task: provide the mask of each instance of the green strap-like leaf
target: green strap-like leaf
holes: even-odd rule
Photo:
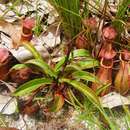
[[[52,77],[56,77],[56,76],[55,72],[51,69],[47,63],[41,60],[37,59],[33,59],[28,61],[27,60],[26,64],[31,64],[36,66],[42,69],[43,72],[47,75],[51,76]]]
[[[29,67],[27,65],[23,64],[17,64],[13,66],[10,70],[10,71],[15,70],[23,69],[24,68]]]
[[[83,108],[83,106],[77,98],[71,89],[69,88],[67,92],[68,92],[68,95],[70,99],[72,104],[76,107],[80,106],[81,108]],[[75,102],[77,103],[75,104]],[[77,105],[79,105],[77,106]],[[76,104],[77,104],[77,105]]]
[[[61,80],[60,78],[60,82],[65,82],[71,85],[76,89],[78,90],[86,96],[87,96],[90,101],[95,105],[99,107],[100,107],[100,102],[94,91],[86,85],[82,83],[75,80],[73,80],[62,78]]]
[[[38,88],[43,85],[47,85],[52,83],[52,80],[51,79],[43,78],[40,78],[32,80],[28,82],[27,82],[19,87],[13,94],[13,96],[21,96],[29,94],[33,91],[37,89]]]
[[[67,65],[65,70],[67,71],[74,70],[79,70],[80,71],[81,70],[93,68],[99,66],[99,61],[98,61],[94,59],[88,59],[90,60],[86,60],[73,62],[68,65]]]
[[[72,72],[72,76],[75,78],[81,79],[87,81],[95,82],[96,83],[100,83],[99,79],[93,74],[85,71],[77,71],[73,73]]]
[[[103,84],[100,86],[99,84],[99,87],[96,91],[96,95],[98,95],[102,92],[107,89],[111,86],[111,83],[106,83],[108,84]]]
[[[88,50],[84,49],[79,49],[75,50],[70,54],[69,59],[79,57],[86,57],[90,56],[90,54]],[[56,64],[55,68],[55,72],[59,72],[61,69],[64,63],[65,63],[66,57],[64,57],[66,56],[62,57],[60,61]],[[71,66],[71,65],[70,64],[70,66]]]
[[[40,54],[30,42],[25,42],[24,44],[25,48],[29,50],[33,55],[35,59],[31,60],[26,63],[31,64],[32,64],[37,66],[41,68],[45,73],[46,74],[52,76],[52,77],[56,77],[56,75],[53,70],[49,67],[49,65],[45,62]]]
[[[75,71],[76,70],[77,71],[81,71],[82,70],[81,67],[76,64],[70,64],[66,66],[65,70],[66,72],[70,72],[74,70]]]
[[[61,69],[64,63],[65,63],[66,57],[63,57],[56,65],[54,70],[56,71],[54,72],[59,72]]]
[[[95,59],[91,58],[88,59],[80,61],[77,61],[76,64],[78,65],[83,69],[89,69],[94,67],[99,66],[99,61]]]
[[[25,48],[31,52],[35,59],[38,59],[43,60],[42,56],[40,54],[33,45],[29,42],[26,42],[23,44]]]
[[[83,57],[90,57],[90,54],[88,50],[84,49],[78,49],[74,50],[70,55],[70,58]]]

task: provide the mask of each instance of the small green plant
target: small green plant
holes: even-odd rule
[[[66,56],[62,57],[60,61],[56,64],[54,68],[50,67],[43,59],[39,53],[36,50],[30,43],[25,43],[25,47],[32,53],[35,59],[30,60],[25,63],[24,65],[22,64],[16,65],[16,68],[19,68],[21,66],[34,66],[43,73],[43,77],[32,80],[25,83],[18,87],[16,91],[12,95],[17,97],[21,96],[25,96],[34,94],[35,92],[34,100],[40,100],[44,101],[47,106],[46,110],[52,112],[56,112],[60,110],[63,106],[65,102],[66,102],[75,107],[75,108],[85,112],[85,113],[88,112],[90,117],[94,117],[90,120],[102,128],[104,128],[104,122],[100,121],[99,122],[100,116],[104,119],[108,126],[109,127],[113,130],[118,130],[118,129],[114,122],[110,119],[108,115],[100,103],[99,99],[94,91],[90,88],[88,86],[89,83],[92,82],[96,83],[101,84],[97,77],[91,73],[84,70],[89,69],[90,69],[99,65],[98,61],[92,58],[87,50],[82,49],[78,49],[71,52],[69,56],[69,61],[65,68],[63,72]],[[52,99],[48,100],[49,102],[50,103],[45,102],[47,101],[49,95],[53,95]],[[47,94],[38,96],[41,91],[46,91],[44,92]],[[76,90],[77,91],[81,92],[77,95],[75,94]],[[79,58],[79,60],[75,62],[75,58]],[[94,114],[99,113],[97,118]],[[91,119],[86,115],[88,121]],[[83,100],[81,100],[81,96]],[[13,70],[15,67],[14,65]]]
[[[70,55],[69,58],[70,63],[68,64],[67,65],[64,71],[64,74],[62,71],[63,66],[65,62],[65,57],[61,57],[63,58],[56,64],[54,68],[50,67],[42,58],[41,56],[35,49],[31,44],[27,43],[26,42],[25,47],[29,50],[30,50],[35,58],[35,59],[30,60],[25,63],[27,65],[32,65],[38,67],[41,72],[43,73],[43,77],[29,81],[19,87],[13,94],[15,96],[21,96],[30,94],[37,90],[41,88],[43,89],[47,87],[51,87],[52,90],[55,95],[60,97],[57,99],[56,97],[56,101],[58,105],[58,106],[54,109],[58,110],[56,108],[61,108],[59,105],[63,105],[64,104],[59,102],[63,102],[65,97],[64,94],[67,92],[63,93],[64,89],[67,89],[67,91],[72,92],[68,94],[71,95],[73,94],[74,95],[70,97],[74,99],[74,102],[78,102],[77,98],[75,98],[72,87],[79,91],[86,96],[87,96],[90,101],[95,105],[100,106],[100,103],[97,96],[95,94],[87,85],[87,84],[80,82],[80,80],[95,82],[99,82],[97,78],[92,74],[88,72],[84,71],[84,69],[89,69],[98,66],[98,61],[92,58],[87,50],[81,49],[73,51]],[[82,59],[76,62],[77,61],[71,60],[77,57],[84,57],[84,63]],[[16,65],[17,68],[19,66],[17,65]],[[67,88],[66,86],[65,84],[67,84]],[[15,68],[15,65],[14,67],[12,68]]]

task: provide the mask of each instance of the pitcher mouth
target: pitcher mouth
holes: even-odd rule
[[[31,40],[33,36],[32,37],[32,32],[28,34],[26,34],[22,32],[21,37],[22,40],[29,41]]]
[[[113,67],[113,59],[107,59],[101,58],[100,65],[105,68],[109,69]]]
[[[25,27],[23,27],[22,32],[27,35],[33,32],[32,31],[32,30]]]

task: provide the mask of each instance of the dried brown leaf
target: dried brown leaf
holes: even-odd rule
[[[12,41],[13,48],[18,48],[16,47],[20,46],[21,42],[20,39],[21,41],[21,36],[22,30],[21,21],[17,24],[13,24],[8,22],[4,20],[0,20],[0,30],[7,34],[11,37]]]

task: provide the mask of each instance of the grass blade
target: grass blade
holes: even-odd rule
[[[47,63],[42,60],[37,59],[33,59],[28,61],[27,60],[26,64],[31,64],[36,66],[40,68],[41,68],[42,72],[43,72],[47,75],[52,76],[50,77],[55,77],[56,79],[56,74],[55,73],[52,69],[51,67],[50,69],[50,67]]]

